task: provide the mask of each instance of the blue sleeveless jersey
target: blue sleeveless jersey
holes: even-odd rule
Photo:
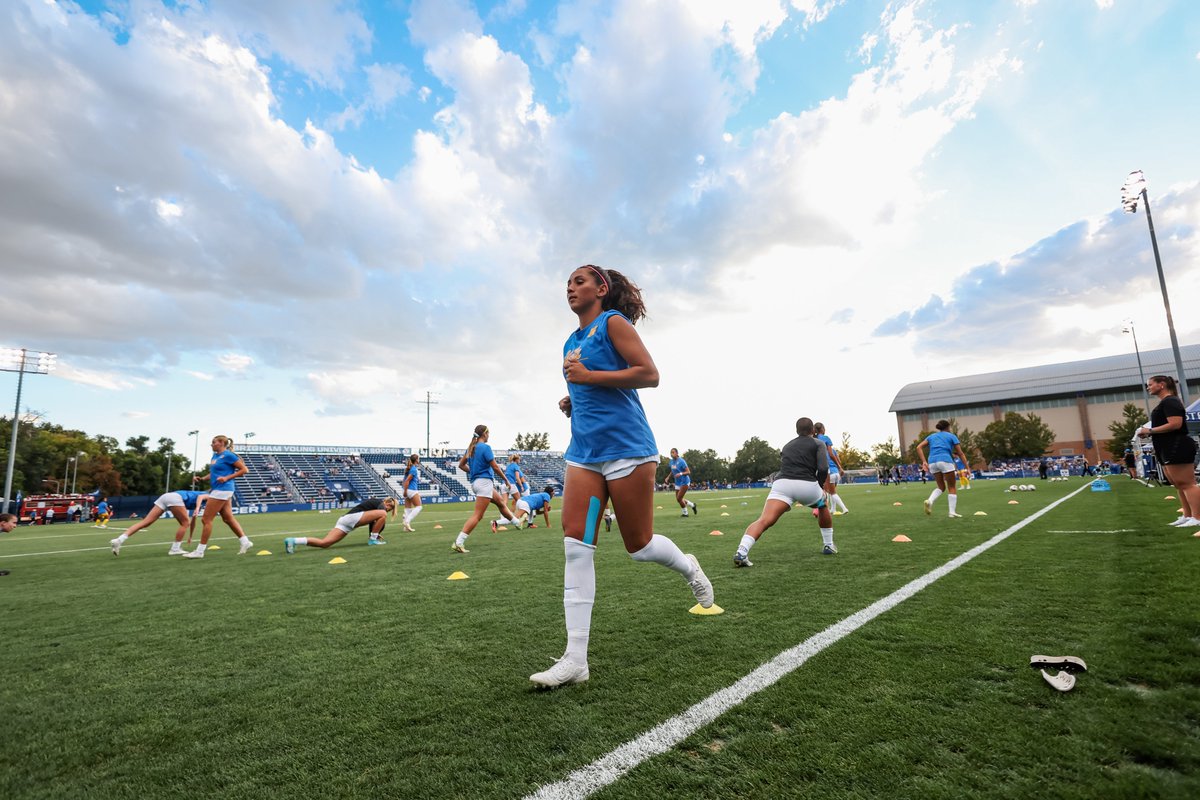
[[[493,450],[486,442],[477,442],[473,454],[469,461],[469,477],[471,481],[482,478],[494,478],[494,472],[490,465],[494,458]]]
[[[539,511],[550,502],[551,498],[549,494],[542,492],[534,493],[522,498],[529,506],[531,513]]]
[[[953,454],[954,446],[960,444],[959,440],[954,434],[947,431],[939,431],[930,435],[926,440],[928,444],[928,459],[929,463],[938,462],[953,462]]]
[[[185,508],[191,510],[195,510],[198,498],[202,493],[188,490],[180,490],[175,492],[177,494],[183,499]]]
[[[419,469],[417,465],[413,465],[408,468],[407,473],[410,479],[408,483],[408,491],[417,491],[419,487]]]
[[[830,457],[828,459],[828,469],[830,473],[834,473],[838,472],[838,468],[832,456],[836,455],[836,451],[833,446],[832,440],[826,434],[819,434],[816,438],[823,442],[826,446]]]
[[[237,471],[236,464],[239,458],[235,453],[226,449],[219,454],[214,454],[210,461],[211,491],[235,491],[235,480],[230,480],[218,483],[216,478],[233,475]]]
[[[571,404],[571,441],[565,454],[566,460],[578,463],[596,463],[615,459],[657,456],[658,449],[636,390],[567,383]],[[614,316],[622,316],[615,309],[604,312],[585,328],[574,331],[564,343],[563,358],[578,358],[591,371],[615,371],[628,368],[628,364],[617,352],[608,335],[608,322]]]
[[[519,465],[515,462],[510,462],[505,469],[505,474],[506,478],[511,485],[516,486],[518,483],[518,476],[522,475]]]

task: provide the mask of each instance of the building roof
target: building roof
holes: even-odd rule
[[[1091,359],[908,384],[899,391],[889,408],[889,412],[906,412],[986,404],[1036,398],[1098,393],[1135,388],[1143,385],[1136,354],[1132,353]],[[1176,375],[1173,353],[1170,349],[1141,352],[1142,372],[1146,377],[1155,374]],[[1188,345],[1180,348],[1185,371],[1193,380],[1200,375],[1200,345]]]

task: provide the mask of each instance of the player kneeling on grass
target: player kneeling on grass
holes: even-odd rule
[[[127,529],[116,538],[110,541],[113,554],[118,556],[122,544],[136,533],[148,527],[158,520],[165,512],[169,512],[179,524],[169,555],[181,555],[185,553],[181,544],[185,535],[194,531],[197,509],[203,507],[204,501],[208,498],[207,494],[191,491],[182,490],[163,494],[158,497],[147,516]]]
[[[824,488],[829,472],[827,449],[823,441],[813,438],[814,424],[809,417],[801,417],[796,423],[797,437],[785,445],[781,452],[781,468],[774,481],[759,518],[747,527],[733,559],[735,567],[753,567],[748,558],[749,551],[765,531],[772,527],[796,503],[815,509],[823,541],[823,554],[830,555],[838,553],[833,541],[832,517],[825,500]]]
[[[307,546],[327,548],[338,542],[357,527],[369,526],[370,530],[368,545],[381,545],[386,543],[381,536],[389,517],[394,520],[397,508],[397,501],[391,497],[384,499],[368,499],[355,506],[337,520],[334,527],[322,538],[298,537],[289,537],[284,540],[285,551],[290,554],[295,552],[296,546]]]
[[[555,490],[553,485],[547,485],[542,492],[533,493],[525,495],[516,501],[515,516],[518,521],[518,529],[523,529],[532,525],[536,515],[539,511],[544,515],[546,527],[550,527],[551,522],[550,517],[551,500]],[[492,525],[494,529],[501,522],[493,521]]]

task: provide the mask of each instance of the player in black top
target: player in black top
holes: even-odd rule
[[[370,526],[369,545],[386,543],[380,537],[388,517],[394,519],[397,508],[397,501],[390,497],[385,499],[367,499],[355,506],[337,520],[334,527],[323,538],[289,537],[284,540],[285,551],[290,554],[295,552],[296,546],[308,546],[327,548],[339,541],[357,527]]]
[[[1151,413],[1150,426],[1139,428],[1137,435],[1143,438],[1149,436],[1152,441],[1157,459],[1162,466],[1166,479],[1177,489],[1182,508],[1182,516],[1170,525],[1177,527],[1200,527],[1200,489],[1195,482],[1194,465],[1197,449],[1195,442],[1188,434],[1185,422],[1186,411],[1176,392],[1177,387],[1175,379],[1169,376],[1157,375],[1147,380],[1147,389],[1149,393],[1160,399],[1160,403]]]

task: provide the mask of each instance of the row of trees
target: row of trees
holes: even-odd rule
[[[190,488],[192,478],[190,460],[174,451],[175,441],[161,437],[152,448],[148,436],[130,437],[122,448],[115,438],[101,435],[93,436],[43,421],[30,421],[19,425],[13,477],[13,497],[20,490],[24,495],[67,492],[73,487],[80,493],[91,493],[98,489],[107,496],[159,494],[170,489]],[[0,418],[0,463],[7,464],[12,428],[12,418]],[[169,462],[170,484],[166,481]]]

